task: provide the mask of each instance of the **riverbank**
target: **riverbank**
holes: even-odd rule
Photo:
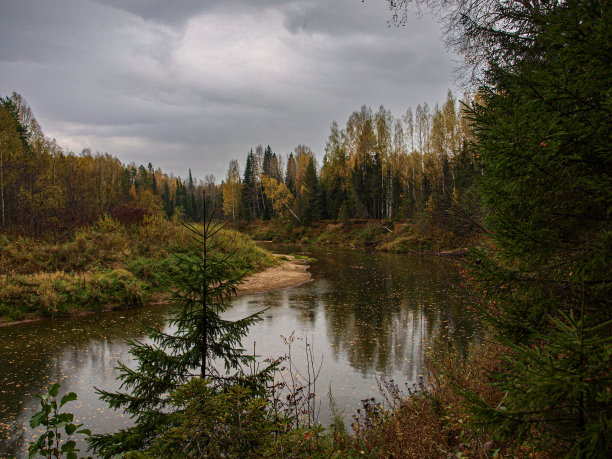
[[[370,248],[391,253],[409,253],[455,257],[459,257],[465,254],[466,248],[476,241],[476,236],[456,234],[450,231],[435,227],[430,227],[412,222],[356,219],[352,219],[346,222],[324,221],[315,222],[308,226],[298,226],[291,223],[272,221],[259,221],[241,225],[237,229],[249,235],[256,240],[280,243],[293,243],[305,245],[357,248]]]
[[[557,457],[543,452],[537,452],[532,445],[500,441],[497,435],[486,426],[472,424],[474,413],[466,407],[466,395],[483,404],[499,406],[505,395],[491,386],[491,376],[508,350],[488,341],[473,347],[467,359],[461,359],[454,350],[430,351],[427,355],[427,378],[412,387],[403,387],[393,380],[377,380],[378,392],[363,400],[361,407],[351,424],[353,432],[349,433],[341,418],[336,416],[330,427],[323,432],[315,427],[290,430],[273,447],[271,456],[285,457],[287,451],[295,452],[293,457],[462,458],[466,457],[484,459],[499,457]]]
[[[237,288],[237,295],[239,296],[290,287],[298,286],[312,280],[312,276],[307,270],[309,267],[307,260],[299,259],[294,256],[288,255],[274,255],[284,261],[280,265],[271,267],[247,277],[243,281]]]
[[[236,296],[240,296],[302,285],[303,284],[312,280],[312,275],[306,270],[310,267],[305,260],[298,259],[293,256],[287,255],[274,255],[281,261],[280,265],[270,267],[246,277],[238,287]],[[47,319],[49,317],[41,316],[30,316],[30,317],[18,320],[9,320],[5,317],[0,317],[0,327],[13,325]],[[96,310],[76,310],[71,314],[67,314],[67,316],[78,316],[121,309],[122,307],[107,306]],[[165,304],[169,303],[168,294],[164,292],[161,292],[155,296],[147,304]],[[125,306],[123,308],[129,308]]]
[[[59,243],[29,238],[0,236],[0,324],[27,320],[77,315],[90,312],[128,308],[153,302],[171,288],[173,273],[177,268],[174,255],[190,253],[191,235],[181,224],[158,217],[146,218],[142,224],[126,227],[107,217],[92,226],[79,230],[71,240]],[[278,265],[283,261],[267,251],[256,246],[250,238],[234,230],[224,229],[216,235],[221,254],[233,253],[233,266],[236,275],[250,275]]]

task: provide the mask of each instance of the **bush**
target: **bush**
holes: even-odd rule
[[[187,253],[192,250],[190,237],[183,226],[156,215],[144,216],[143,224],[126,228],[110,217],[105,217],[90,227],[80,229],[69,242],[51,243],[26,238],[1,236],[0,280],[0,315],[15,319],[36,315],[48,317],[70,314],[78,310],[98,310],[102,307],[129,306],[139,305],[151,298],[154,293],[167,291],[173,280],[173,258],[171,254]],[[279,263],[270,253],[256,246],[249,237],[232,230],[222,230],[218,236],[222,255],[235,251],[236,273],[248,274]]]
[[[197,378],[185,384],[172,394],[171,403],[176,408],[172,422],[175,426],[162,433],[147,453],[154,457],[177,457],[178,451],[184,457],[261,457],[275,440],[276,434],[285,430],[286,421],[273,419],[266,399],[254,394],[248,387],[232,386],[220,390],[211,386],[207,381]]]

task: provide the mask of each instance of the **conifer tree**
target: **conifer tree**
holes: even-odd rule
[[[251,150],[247,156],[245,167],[244,176],[242,183],[242,196],[241,200],[243,217],[247,220],[254,220],[257,216],[258,201],[257,198],[257,184],[256,167],[255,162],[256,160],[252,150]]]
[[[106,458],[131,450],[141,450],[149,446],[160,432],[170,427],[172,423],[168,394],[196,376],[209,381],[212,386],[221,386],[244,379],[241,370],[242,366],[252,361],[253,356],[245,354],[241,346],[241,341],[251,325],[261,320],[260,312],[236,321],[225,320],[220,316],[229,306],[241,278],[232,267],[232,254],[223,254],[215,238],[223,226],[214,220],[212,214],[201,229],[188,223],[184,226],[194,235],[191,253],[175,254],[174,287],[172,298],[173,307],[169,321],[170,333],[160,329],[149,329],[151,343],[134,340],[128,341],[131,346],[130,354],[135,358],[136,368],[130,368],[124,363],[119,364],[122,392],[116,393],[100,390],[101,397],[112,409],[121,409],[135,420],[135,425],[112,434],[94,435],[90,442],[92,450]]]
[[[162,191],[161,197],[165,213],[168,218],[172,217],[174,210],[174,203],[171,197],[169,185],[167,181],[164,181]]]
[[[609,63],[612,10],[604,1],[572,1],[548,3],[547,8],[501,12],[530,22],[529,46],[501,38],[497,45],[503,48],[506,61],[491,56],[481,90],[482,102],[473,106],[469,115],[476,126],[476,153],[482,156],[485,173],[480,187],[489,212],[487,224],[492,234],[492,248],[481,252],[477,278],[488,301],[486,315],[496,335],[508,350],[490,380],[505,395],[499,406],[491,407],[473,394],[467,393],[478,422],[493,428],[502,438],[546,450],[554,457],[610,457],[612,416],[612,319],[612,219],[612,125]]]
[[[273,154],[270,146],[267,146],[264,152],[262,170],[262,175],[265,175],[269,177],[273,177],[272,164]],[[262,218],[265,220],[269,220],[272,216],[272,203],[270,199],[266,194],[264,190],[262,190],[263,200],[263,213]]]
[[[293,154],[294,153],[290,153],[287,160],[286,174],[285,177],[285,184],[289,190],[293,193],[294,197],[296,194],[296,177],[297,167],[295,158]]]
[[[303,214],[302,223],[307,225],[314,221],[317,221],[320,217],[320,211],[319,207],[320,199],[319,183],[318,181],[314,159],[311,157],[308,163],[304,176],[304,183],[300,194],[301,198],[302,216]]]

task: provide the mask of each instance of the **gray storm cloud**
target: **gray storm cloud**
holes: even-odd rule
[[[389,14],[385,0],[358,1],[352,0],[272,1],[194,1],[176,2],[156,0],[119,1],[0,0],[0,95],[18,91],[30,103],[46,134],[54,138],[66,149],[78,152],[85,147],[115,155],[125,162],[151,163],[167,172],[185,176],[189,167],[197,178],[211,173],[222,180],[232,157],[243,163],[248,150],[260,143],[269,145],[278,153],[288,153],[299,143],[308,144],[321,158],[332,120],[342,123],[364,103],[375,108],[382,104],[398,116],[417,103],[442,101],[454,80],[452,55],[443,50],[438,26],[431,19],[413,17],[404,28],[388,27]]]

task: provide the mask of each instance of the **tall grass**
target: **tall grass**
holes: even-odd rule
[[[151,296],[147,292],[146,284],[124,269],[119,268],[111,270],[96,271],[79,274],[62,272],[42,273],[27,275],[21,274],[0,276],[0,314],[11,319],[21,319],[30,315],[39,315],[47,317],[53,317],[72,314],[80,310],[99,311],[102,307],[119,306],[135,306],[141,304]]]
[[[422,252],[435,252],[464,247],[471,241],[470,237],[461,236],[435,226],[431,227],[418,222],[381,221],[377,220],[360,220],[354,219],[347,222],[320,221],[306,227],[275,221],[256,221],[243,229],[256,240],[269,240],[275,242],[281,242],[323,246],[334,246],[360,248],[373,247],[382,251],[397,253]]]
[[[150,300],[154,295],[167,291],[172,284],[173,254],[197,250],[192,245],[190,233],[180,224],[157,216],[146,217],[142,224],[126,227],[109,217],[104,217],[94,225],[78,230],[71,240],[62,243],[50,242],[23,237],[8,237],[0,234],[0,316],[10,320],[21,319],[32,315],[49,317],[72,314],[80,310],[97,310],[103,307],[122,307],[138,305]],[[216,237],[223,253],[234,252],[235,270],[245,275],[279,263],[270,253],[256,246],[249,237],[229,229],[223,229]]]
[[[434,458],[461,457],[480,458],[505,457],[506,453],[513,457],[525,457],[530,452],[514,448],[510,445],[500,443],[491,432],[472,423],[472,415],[465,405],[465,399],[461,394],[468,389],[494,405],[500,402],[503,395],[488,385],[489,376],[498,366],[501,350],[493,344],[478,345],[472,350],[468,359],[464,360],[451,350],[446,349],[429,355],[427,359],[428,383],[402,390],[392,381],[380,381],[379,386],[383,402],[377,403],[372,399],[366,401],[354,425],[355,435],[350,437],[353,447],[360,446],[363,451],[376,451],[376,457],[405,457]]]

